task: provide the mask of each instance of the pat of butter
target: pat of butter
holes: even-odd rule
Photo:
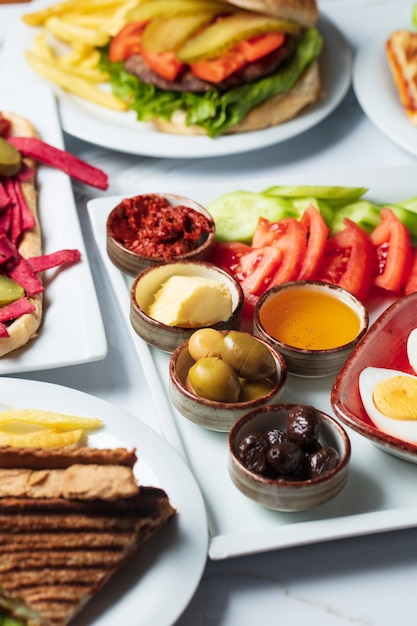
[[[232,298],[229,288],[221,282],[203,277],[174,275],[168,278],[155,295],[154,302],[150,305],[148,313],[151,317],[167,325],[185,327],[198,327],[211,325],[229,319],[232,313]]]

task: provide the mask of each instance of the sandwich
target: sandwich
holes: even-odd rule
[[[319,61],[323,40],[316,26],[318,11],[315,0],[146,0],[128,13],[125,26],[112,39],[102,55],[102,68],[109,72],[113,93],[124,100],[136,113],[138,120],[150,122],[162,132],[193,135],[200,134],[215,137],[219,135],[257,130],[280,124],[293,118],[321,97],[321,83]]]
[[[405,30],[397,30],[392,33],[386,43],[386,55],[400,102],[404,108],[405,112],[409,119],[413,124],[417,125],[417,33]]]
[[[35,127],[28,119],[10,111],[0,111],[0,357],[6,356],[27,344],[37,336],[43,319],[44,286],[41,277],[45,270],[78,262],[81,257],[79,250],[59,250],[47,255],[43,254],[42,234],[38,204],[37,171],[39,162],[58,168],[78,180],[105,190],[108,184],[106,174],[65,151],[54,147],[42,141]]]
[[[21,449],[4,447],[0,449],[0,467],[2,490],[0,498],[0,611],[29,626],[65,626],[80,612],[87,603],[120,568],[176,514],[165,491],[156,487],[137,485],[133,475],[133,467],[136,460],[135,452],[121,448],[116,450],[102,450],[91,448],[43,449]],[[62,490],[62,476],[71,474],[72,487],[68,491]],[[22,481],[28,486],[33,489],[22,489]]]

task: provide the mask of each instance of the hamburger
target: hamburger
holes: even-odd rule
[[[304,108],[319,99],[321,91],[318,59],[324,42],[317,28],[318,10],[314,0],[144,0],[126,16],[126,24],[112,39],[103,52],[102,65],[109,73],[113,93],[124,100],[136,113],[139,121],[149,122],[163,132],[182,134],[203,134],[214,137],[224,134],[257,130],[276,125],[292,119]]]

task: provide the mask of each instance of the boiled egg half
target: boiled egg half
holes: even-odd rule
[[[364,407],[369,417],[380,430],[392,436],[417,445],[417,376],[396,370],[376,367],[366,367],[359,376],[359,390]],[[414,329],[409,335],[407,343],[407,355],[411,366],[417,374],[417,329]]]

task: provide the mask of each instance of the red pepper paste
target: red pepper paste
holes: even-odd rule
[[[214,222],[190,207],[180,205],[174,207],[163,197],[156,194],[148,194],[125,199],[118,205],[109,217],[108,226],[111,235],[125,247],[135,253],[150,257],[160,257],[167,260],[192,251],[202,245],[214,227]]]

